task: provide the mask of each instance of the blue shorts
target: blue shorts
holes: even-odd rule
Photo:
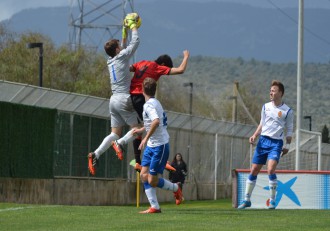
[[[155,147],[151,147],[147,146],[144,151],[143,156],[143,158],[141,164],[144,168],[145,167],[149,166],[149,174],[152,175],[163,174],[167,161],[169,157],[169,143],[163,145]]]
[[[265,165],[268,159],[277,160],[275,161],[279,162],[281,151],[282,153],[283,141],[283,140],[272,139],[272,138],[265,136],[260,136],[257,146],[255,150],[254,155],[252,161],[253,164],[261,164]]]

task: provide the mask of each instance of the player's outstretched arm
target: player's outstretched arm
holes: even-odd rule
[[[171,68],[171,70],[169,74],[169,75],[173,75],[182,74],[185,72],[188,62],[189,56],[190,55],[188,50],[184,50],[183,53],[183,58],[182,62],[179,67],[175,67]]]

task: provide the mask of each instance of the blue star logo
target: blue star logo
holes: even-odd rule
[[[301,206],[301,204],[297,196],[293,190],[291,188],[292,186],[295,182],[297,178],[297,177],[292,178],[292,179],[285,183],[282,183],[282,182],[278,180],[277,192],[276,197],[276,206],[278,205],[284,195],[285,195],[292,201],[296,204],[296,205]],[[269,190],[269,186],[267,186],[263,188],[266,190]]]

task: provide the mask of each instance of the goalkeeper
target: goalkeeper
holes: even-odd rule
[[[119,139],[122,133],[122,129],[125,125],[129,125],[132,129],[140,127],[140,122],[137,114],[133,106],[130,96],[130,92],[131,76],[129,66],[129,60],[134,54],[138,47],[140,42],[138,34],[138,29],[141,24],[141,19],[137,13],[130,13],[124,18],[122,33],[122,44],[116,39],[112,39],[105,43],[104,48],[106,53],[109,57],[107,63],[110,76],[112,95],[110,99],[109,107],[111,120],[111,133],[107,136],[96,150],[88,154],[88,167],[91,174],[95,176],[96,170],[96,164],[101,154],[102,154],[113,144],[115,140]],[[128,46],[126,46],[128,30],[131,30],[131,40]],[[116,150],[119,159],[122,160],[123,156]]]

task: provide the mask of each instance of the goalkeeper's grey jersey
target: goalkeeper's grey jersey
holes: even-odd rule
[[[132,37],[131,41],[127,47],[121,50],[119,54],[118,54],[113,58],[109,57],[108,61],[107,62],[108,68],[110,75],[110,80],[112,92],[114,94],[122,93],[126,93],[129,94],[130,90],[131,79],[131,75],[129,69],[129,60],[134,54],[140,42],[137,30],[133,30],[135,31],[132,31]]]
[[[144,107],[143,116],[143,120],[145,129],[147,132],[150,130],[152,121],[158,118],[160,120],[160,124],[159,125],[149,139],[147,143],[147,146],[152,147],[156,147],[165,144],[169,142],[169,135],[167,131],[167,118],[166,114],[163,109],[162,106],[158,100],[154,98],[151,98],[144,104],[143,109]]]

